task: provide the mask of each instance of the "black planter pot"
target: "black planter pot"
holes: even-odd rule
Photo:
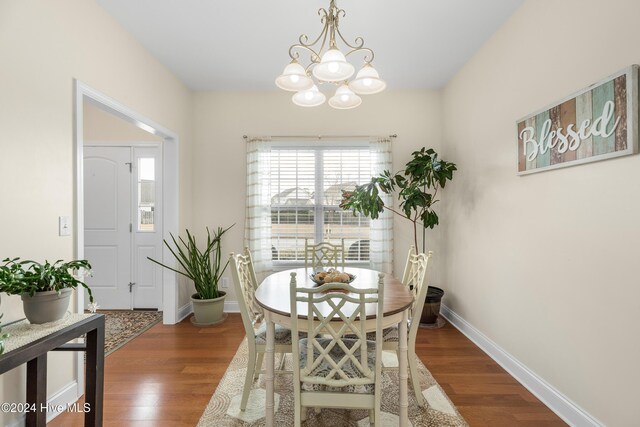
[[[432,326],[436,324],[438,319],[442,297],[444,296],[444,291],[441,289],[433,286],[429,286],[428,288],[424,306],[421,315],[420,324],[425,325]]]

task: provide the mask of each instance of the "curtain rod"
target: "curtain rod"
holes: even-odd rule
[[[326,139],[341,139],[345,138],[356,139],[364,139],[379,138],[382,136],[362,135],[289,135],[267,136],[260,137],[258,136],[253,136],[243,135],[243,139],[248,142],[258,139],[265,138],[286,139],[290,138],[297,139],[315,139],[319,140]],[[398,134],[391,134],[386,137],[393,138],[397,138]]]

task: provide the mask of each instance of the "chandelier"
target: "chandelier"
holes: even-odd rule
[[[350,109],[359,106],[362,101],[360,95],[367,95],[381,92],[387,87],[372,64],[374,53],[370,48],[364,46],[364,41],[363,37],[357,37],[353,44],[346,41],[339,28],[340,18],[346,15],[345,11],[336,7],[335,0],[330,0],[329,10],[322,8],[318,11],[323,28],[319,36],[310,43],[307,35],[303,34],[299,37],[298,43],[293,45],[289,49],[289,55],[292,60],[285,68],[282,74],[276,78],[276,85],[283,90],[296,92],[292,97],[293,104],[304,107],[314,107],[323,104],[327,97],[319,90],[318,86],[324,84],[333,84],[337,86],[335,93],[328,101],[330,106],[337,109]],[[355,74],[355,67],[345,59],[356,52],[364,52],[364,64],[353,79],[349,80]],[[310,63],[305,68],[299,61],[301,52],[309,54]],[[337,44],[338,40],[345,45],[346,53],[342,53]]]

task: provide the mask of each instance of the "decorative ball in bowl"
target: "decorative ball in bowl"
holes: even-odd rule
[[[311,274],[310,277],[313,282],[319,285],[322,285],[326,283],[350,283],[357,277],[354,275],[349,273],[343,272],[338,271],[334,269],[328,269],[330,270],[316,272]]]

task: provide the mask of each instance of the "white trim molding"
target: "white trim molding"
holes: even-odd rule
[[[178,182],[179,174],[179,139],[177,134],[150,119],[74,78],[74,132],[75,154],[75,259],[84,259],[84,215],[83,184],[83,150],[84,144],[83,133],[83,112],[84,102],[89,103],[112,115],[125,121],[162,139],[163,179],[163,237],[171,233],[178,234],[179,222],[179,186]],[[162,307],[164,324],[174,324],[178,322],[178,305],[177,282],[174,273],[162,269]],[[163,247],[162,260],[166,265],[175,266],[175,260],[168,249]],[[84,309],[84,292],[78,292],[76,304],[79,313]],[[79,379],[79,385],[83,386],[83,382]],[[79,362],[78,371],[81,367]]]
[[[225,299],[224,307],[224,311],[228,313],[240,313],[239,303],[236,301],[226,301]]]
[[[191,302],[188,302],[188,303],[184,305],[178,309],[177,318],[177,323],[181,322],[183,320],[193,312]]]
[[[447,306],[442,303],[440,313],[447,320],[509,373],[512,376],[569,425],[579,427],[605,427],[603,424],[565,396],[526,366],[503,349]]]

